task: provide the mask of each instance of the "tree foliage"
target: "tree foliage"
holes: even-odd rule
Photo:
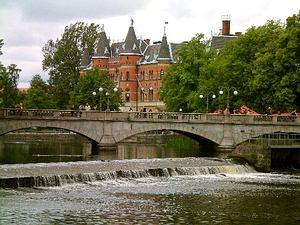
[[[55,41],[49,40],[43,48],[44,57],[43,62],[43,69],[49,71],[49,81],[56,108],[67,108],[70,98],[70,93],[76,86],[79,80],[79,70],[80,62],[84,47],[87,46],[91,56],[92,54],[99,31],[99,25],[91,24],[86,24],[81,21],[66,27],[61,38]]]
[[[229,97],[231,109],[245,104],[256,111],[264,113],[269,106],[275,111],[289,111],[293,108],[300,108],[300,73],[299,69],[300,61],[300,12],[288,18],[286,23],[284,24],[279,21],[268,21],[265,25],[257,27],[252,27],[234,41],[226,43],[217,56],[213,51],[208,51],[205,45],[201,46],[201,39],[199,35],[194,38],[188,43],[183,45],[177,53],[180,59],[179,63],[170,67],[163,81],[162,97],[167,105],[167,109],[174,111],[181,107],[186,111],[196,111],[203,110],[203,103],[197,98],[199,93],[205,94],[213,92],[217,94],[220,89],[230,89],[233,93],[234,87],[238,92],[238,96],[234,96],[230,91]],[[215,109],[219,107],[226,108],[227,95],[217,96],[218,98],[210,103],[211,110]]]
[[[172,66],[168,68],[163,79],[163,84],[161,90],[160,89],[161,96],[167,107],[167,111],[178,111],[181,107],[185,112],[189,112],[197,110],[197,105],[199,101],[198,97],[199,95],[199,83],[207,79],[210,75],[209,71],[207,68],[212,60],[214,60],[216,53],[214,50],[209,50],[209,45],[208,41],[204,40],[204,36],[202,34],[198,34],[187,43],[184,43],[179,50],[175,52],[178,58],[178,62]]]
[[[117,89],[117,92],[114,92],[114,88],[116,88],[114,82],[109,79],[108,75],[108,71],[96,69],[91,69],[93,70],[88,70],[85,76],[80,77],[79,83],[71,93],[71,97],[70,104],[74,109],[78,109],[81,104],[81,106],[90,105],[93,109],[95,108],[99,109],[101,104],[101,110],[105,110],[108,108],[111,110],[118,110],[120,105],[122,104],[121,91]],[[100,86],[104,90],[99,91]],[[92,95],[94,91],[96,95]]]
[[[25,106],[26,108],[37,109],[46,109],[53,108],[53,103],[49,93],[49,85],[42,79],[40,75],[36,74],[38,75],[34,75],[30,83],[30,88],[26,96],[25,102]]]
[[[1,99],[0,106],[3,107],[13,107],[17,104],[16,100],[18,99],[18,90],[17,86],[18,84],[19,74],[21,70],[17,68],[18,67],[14,64],[9,65],[7,68],[1,64],[0,67],[0,77],[1,75],[0,84],[0,101]]]
[[[19,74],[21,70],[17,68],[17,65],[13,64],[12,64],[7,67],[5,67],[0,61],[0,107],[13,107],[17,104],[18,94],[18,89],[17,87],[19,78]],[[2,55],[2,53],[1,49],[4,43],[2,39],[0,39],[0,55]]]

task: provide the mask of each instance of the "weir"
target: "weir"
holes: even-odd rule
[[[102,171],[96,168],[95,167],[95,172],[90,172],[90,168],[84,165],[81,173],[68,173],[66,169],[66,173],[56,171],[53,174],[37,175],[12,176],[0,177],[0,188],[38,187],[43,187],[60,186],[77,183],[89,183],[106,180],[113,180],[125,178],[126,179],[135,179],[151,177],[165,177],[188,176],[214,175],[226,176],[226,174],[237,174],[252,173],[256,171],[247,164],[243,165],[231,163],[225,160],[220,160],[216,161],[212,160],[210,162],[211,165],[205,165],[210,160],[202,160],[202,162],[207,161],[202,165],[195,165],[194,159],[180,159],[181,161],[185,161],[185,165],[191,164],[191,166],[174,166],[171,162],[170,167],[154,167],[148,168],[147,164],[158,160],[145,160],[139,161],[133,160],[136,162],[136,166],[128,160],[129,164],[125,162],[121,163],[124,169],[120,169],[107,171]],[[48,168],[40,166],[40,171]],[[161,166],[165,164],[166,160],[162,160]],[[36,168],[32,168],[32,174],[35,173]],[[132,167],[139,167],[137,170]],[[53,170],[50,165],[49,170]],[[78,166],[83,165],[80,162]],[[3,168],[0,167],[0,173]],[[168,160],[174,161],[174,159],[170,159]],[[140,167],[145,167],[144,170]]]

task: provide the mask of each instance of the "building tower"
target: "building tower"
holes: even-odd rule
[[[119,84],[121,89],[123,90],[125,102],[135,103],[136,104],[131,106],[138,110],[139,92],[138,71],[137,62],[141,59],[142,55],[139,42],[137,39],[133,25],[134,21],[131,18],[131,23],[129,28],[127,34],[125,41],[122,45],[122,51],[119,55],[119,69],[120,77]]]
[[[101,29],[98,39],[94,56],[92,58],[92,66],[95,67],[102,69],[108,69],[108,65],[110,54],[110,46],[109,39],[108,41],[104,28],[104,24],[103,26],[102,24]]]

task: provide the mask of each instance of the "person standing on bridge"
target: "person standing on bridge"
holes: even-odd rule
[[[273,111],[271,107],[269,106],[267,109],[267,113],[268,115],[272,115],[273,113]]]
[[[22,114],[24,110],[24,107],[22,103],[21,103],[17,106],[19,114],[19,115],[23,115]]]

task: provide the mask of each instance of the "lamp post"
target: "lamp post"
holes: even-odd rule
[[[103,93],[103,88],[101,87],[99,87],[98,91],[99,89],[99,111],[103,110],[102,109],[101,96],[102,91]],[[96,91],[93,91],[92,93],[95,97],[97,93],[96,92]]]
[[[223,95],[224,93],[223,89],[227,90],[227,104],[226,108],[228,109],[229,112],[229,99],[230,91],[233,91],[233,94],[236,95],[239,93],[237,92],[236,88],[232,87],[223,87],[225,88],[221,88],[221,90],[219,92],[220,95]]]
[[[206,95],[206,113],[208,113],[208,107],[209,97],[211,94],[212,99],[215,99],[216,97],[216,95],[214,93],[210,92],[210,93]],[[201,99],[204,98],[204,95],[200,94],[199,96]]]
[[[105,94],[107,98],[107,109],[105,110],[110,111],[110,96],[109,98],[110,95],[108,91],[107,90]],[[113,87],[113,92],[117,92],[118,90],[118,89],[116,86],[114,89]]]
[[[99,92],[99,110],[102,111],[102,108],[101,95],[104,90],[105,89],[101,87],[100,86],[98,90]],[[109,96],[109,91],[107,91],[106,90],[105,95],[108,99],[107,100],[107,110],[109,110],[109,99],[110,101]],[[116,87],[112,89],[114,90],[112,91],[117,92],[118,90],[118,88]],[[95,96],[98,94],[96,93],[98,92],[94,91],[91,93]]]

